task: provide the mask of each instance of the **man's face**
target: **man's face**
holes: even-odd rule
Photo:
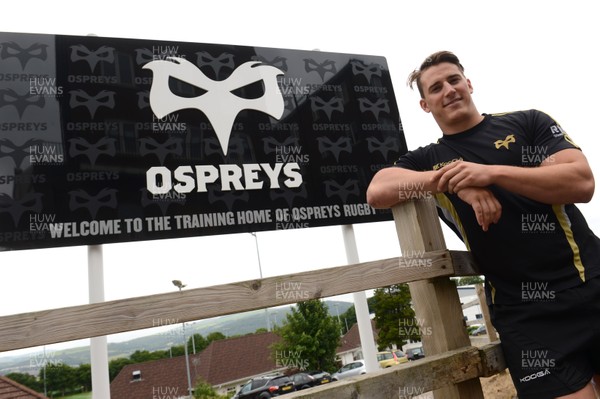
[[[473,89],[469,80],[464,77],[458,66],[450,63],[441,63],[425,70],[421,76],[421,85],[423,90],[424,98],[420,100],[420,104],[423,110],[427,112],[431,112],[435,119],[442,128],[460,124],[465,120],[479,115],[472,101],[471,94]]]

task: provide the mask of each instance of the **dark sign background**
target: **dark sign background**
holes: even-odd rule
[[[374,173],[407,150],[387,65],[384,57],[281,49],[96,37],[0,33],[0,248],[4,250],[90,244],[346,224],[390,220],[392,214],[374,210],[365,204],[365,191]],[[148,62],[169,57],[184,57],[212,81],[225,81],[243,62],[258,61],[278,68],[284,73],[276,78],[286,106],[280,120],[253,109],[242,110],[235,119],[226,156],[206,115],[198,109],[182,109],[158,120],[148,103],[154,72],[143,68]],[[173,190],[163,194],[151,194],[147,189],[146,172],[157,165],[173,171],[180,166],[212,165],[216,168],[226,164],[243,171],[243,165],[296,163],[303,182],[297,187],[286,188],[284,174],[277,177],[280,188],[270,188],[271,177],[260,169],[253,180],[263,182],[260,189],[237,188],[222,190],[220,180],[207,185],[207,191],[180,193]],[[191,98],[203,95],[202,89],[172,78],[168,85],[175,94]],[[244,88],[238,95],[249,98],[261,96],[261,86]]]

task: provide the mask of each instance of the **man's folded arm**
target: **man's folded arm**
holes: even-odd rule
[[[415,171],[398,167],[388,167],[377,172],[373,178],[367,190],[367,202],[375,209],[389,208],[399,203],[415,198],[424,193],[433,195],[437,193],[437,181],[432,180],[436,174],[432,171]]]

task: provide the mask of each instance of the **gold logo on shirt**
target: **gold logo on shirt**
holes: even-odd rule
[[[498,149],[501,147],[506,147],[504,148],[509,149],[509,144],[511,143],[515,143],[516,141],[515,136],[511,134],[512,135],[508,135],[504,140],[498,140],[494,142],[495,148]]]
[[[463,158],[461,157],[457,157],[459,158],[455,158],[449,161],[443,162],[436,164],[432,167],[433,170],[437,170],[445,166],[457,161],[463,161]]]

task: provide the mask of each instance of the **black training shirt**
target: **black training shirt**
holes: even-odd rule
[[[589,228],[582,214],[573,204],[560,204],[550,205],[538,202],[495,186],[489,186],[502,206],[502,214],[498,224],[492,224],[486,233],[477,223],[473,209],[455,194],[442,193],[436,196],[440,216],[459,236],[473,255],[486,279],[488,299],[496,303],[516,303],[539,300],[551,300],[556,292],[575,286],[590,278],[600,275],[600,241]],[[502,114],[484,115],[483,121],[469,130],[456,134],[444,136],[436,143],[421,147],[404,155],[396,162],[396,166],[417,171],[436,170],[453,161],[460,160],[483,164],[508,165],[526,167],[538,167],[543,160],[564,149],[578,148],[560,126],[549,116],[537,110],[529,110]]]

